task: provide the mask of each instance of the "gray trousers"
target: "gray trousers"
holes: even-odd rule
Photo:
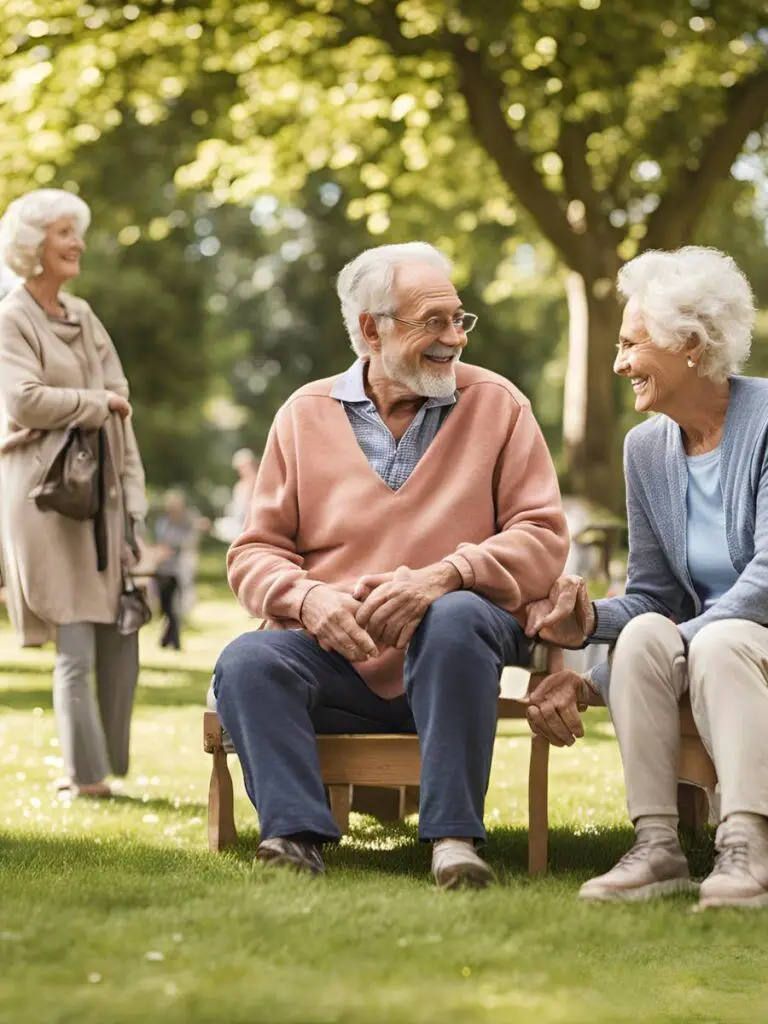
[[[57,627],[57,648],[53,678],[53,703],[65,773],[75,784],[88,785],[100,782],[109,774],[125,775],[128,771],[130,726],[138,671],[138,633],[123,637],[112,624],[76,623]],[[95,672],[95,688],[91,683]]]

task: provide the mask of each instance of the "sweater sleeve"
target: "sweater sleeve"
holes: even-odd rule
[[[768,626],[768,449],[763,456],[756,496],[754,554],[734,584],[708,609],[700,615],[681,624],[678,629],[689,643],[699,631],[711,623],[725,619],[744,619]]]
[[[307,593],[320,583],[310,579],[303,568],[304,560],[297,550],[296,543],[299,521],[294,440],[289,414],[284,407],[278,414],[269,434],[242,534],[232,545],[227,556],[228,578],[231,586],[243,607],[253,616],[278,620],[300,621],[301,606]]]
[[[628,435],[624,451],[626,498],[629,539],[629,552],[625,595],[595,601],[597,620],[595,632],[588,638],[588,643],[602,643],[615,641],[626,624],[633,618],[644,613],[655,612],[679,622],[683,616],[682,606],[684,591],[674,574],[652,526],[644,504],[644,496],[641,481],[632,463],[631,442]]]
[[[564,567],[569,541],[556,473],[546,443],[528,402],[518,406],[517,414],[497,464],[494,481],[497,534],[480,544],[462,544],[444,559],[458,570],[465,588],[476,591],[501,607],[513,612],[529,602],[546,596]]]
[[[55,430],[73,426],[95,429],[101,427],[109,416],[107,390],[52,386],[44,384],[39,342],[33,332],[23,330],[14,317],[6,313],[0,319],[0,391],[10,419],[21,427],[29,429]]]

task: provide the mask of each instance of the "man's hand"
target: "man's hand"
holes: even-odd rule
[[[322,584],[307,592],[301,610],[301,622],[308,633],[313,636],[324,650],[337,652],[350,662],[362,662],[378,656],[379,652],[373,639],[365,629],[357,623],[355,617],[361,606],[359,601],[329,586]]]
[[[401,650],[407,646],[430,605],[440,597],[461,587],[462,581],[459,572],[449,562],[441,562],[416,571],[402,566],[392,574],[362,577],[354,591],[355,597],[360,597],[363,602],[356,615],[358,625],[366,630],[376,641]]]
[[[585,640],[595,630],[595,612],[587,593],[585,580],[577,576],[562,576],[554,583],[548,598],[531,603],[527,608],[526,635],[530,637],[537,636],[546,642],[563,647],[578,648],[582,646]]]
[[[542,681],[539,685],[527,698],[527,719],[533,732],[545,738],[552,744],[559,747],[573,745],[576,739],[584,735],[582,723],[578,710],[579,705],[585,696],[585,683],[581,676],[571,671],[566,670],[554,673]]]

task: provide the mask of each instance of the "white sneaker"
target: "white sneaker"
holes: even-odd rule
[[[434,841],[432,857],[432,872],[438,887],[442,889],[455,889],[465,886],[471,888],[485,888],[495,880],[492,870],[480,857],[475,850],[473,845],[463,840],[452,838],[445,838]]]
[[[716,907],[742,907],[747,908],[768,907],[768,821],[751,826],[739,821],[726,820],[719,825],[716,836],[716,862],[712,872],[700,886],[700,900],[696,910]]]
[[[589,880],[580,888],[579,899],[599,901],[644,901],[674,893],[695,891],[697,886],[691,881],[687,861],[678,842],[663,843],[646,840],[637,840],[630,851],[607,873]]]

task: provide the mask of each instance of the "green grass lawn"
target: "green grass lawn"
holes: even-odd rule
[[[51,786],[62,771],[51,711],[51,651],[19,651],[6,625],[0,637],[0,1023],[225,1022],[229,1024],[379,1024],[385,1022],[709,1022],[768,1021],[768,914],[690,914],[688,898],[642,907],[583,906],[574,901],[578,885],[589,875],[607,868],[629,842],[617,748],[604,712],[590,712],[587,739],[571,749],[552,752],[552,873],[536,883],[526,878],[526,730],[516,722],[502,726],[486,812],[491,831],[488,853],[501,885],[483,893],[437,893],[429,883],[429,850],[417,843],[414,822],[393,829],[356,815],[350,836],[327,854],[328,875],[318,881],[253,866],[257,824],[236,774],[241,843],[236,851],[219,857],[207,853],[205,819],[209,763],[201,748],[201,708],[215,655],[248,622],[216,580],[203,582],[182,655],[159,651],[155,622],[142,633],[142,671],[133,733],[132,772],[111,802],[58,801]],[[694,870],[702,875],[711,861],[711,837],[692,850]]]

